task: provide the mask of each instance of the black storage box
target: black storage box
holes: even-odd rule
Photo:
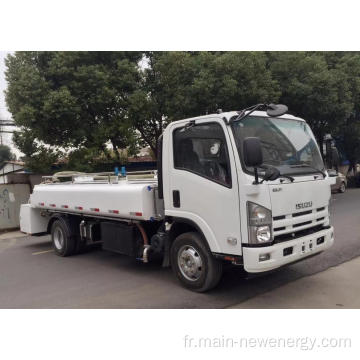
[[[137,252],[137,244],[135,231],[135,227],[132,225],[108,222],[101,222],[101,235],[103,243],[102,248],[106,250],[130,256],[136,256]]]

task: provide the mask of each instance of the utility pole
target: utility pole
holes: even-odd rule
[[[14,127],[16,126],[14,122],[15,121],[9,120],[0,119],[0,142],[2,146],[3,144],[3,138],[2,134],[4,133],[8,133],[12,134],[14,132],[11,130],[3,130],[3,127]]]

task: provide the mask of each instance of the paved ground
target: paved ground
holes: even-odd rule
[[[180,287],[169,269],[162,269],[158,263],[142,264],[123,256],[99,250],[94,250],[74,257],[62,258],[55,256],[51,249],[49,237],[13,237],[0,239],[0,308],[222,308],[232,306],[301,278],[324,270],[360,255],[360,189],[349,189],[345,194],[334,194],[332,204],[332,222],[335,227],[335,244],[330,250],[318,256],[266,275],[250,279],[242,279],[239,269],[233,269],[226,272],[218,288],[206,294],[196,294]],[[273,304],[269,307],[277,307],[276,299],[272,298]]]
[[[360,283],[358,279],[360,271],[360,256],[354,259],[313,275],[307,276],[270,291],[259,295],[232,307],[233,308],[261,309],[282,308],[303,309],[314,308],[318,309],[337,308],[343,308],[360,309]]]
[[[5,240],[11,238],[24,237],[24,234],[19,231],[7,231],[0,233],[0,240]]]

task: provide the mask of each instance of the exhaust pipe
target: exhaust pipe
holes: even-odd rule
[[[150,247],[148,237],[143,227],[140,223],[136,223],[136,225],[140,232],[142,236],[144,244],[144,247],[142,260],[144,263],[148,263],[148,254]]]
[[[143,256],[142,260],[144,263],[148,263],[149,262],[148,257],[148,252],[150,248],[150,245],[144,245]]]

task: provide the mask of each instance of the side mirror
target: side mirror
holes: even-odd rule
[[[337,177],[337,175],[338,175],[336,170],[334,170],[330,169],[329,171],[328,169],[328,173],[329,177]]]
[[[263,163],[263,158],[261,144],[260,139],[257,137],[248,137],[244,139],[243,146],[244,161],[246,166],[249,167],[253,167],[255,168],[259,166]]]

